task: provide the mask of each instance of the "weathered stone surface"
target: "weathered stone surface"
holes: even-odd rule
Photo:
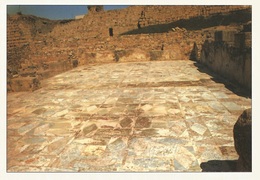
[[[216,31],[215,34],[215,41],[218,42],[234,42],[235,38],[235,33],[237,32],[233,31]]]
[[[85,136],[86,135],[98,129],[99,128],[95,125],[97,124],[92,124],[88,126],[83,128],[83,132]]]
[[[149,128],[151,124],[151,121],[146,117],[139,117],[136,121],[135,127],[138,128]]]
[[[245,45],[245,41],[247,41],[247,39],[251,39],[251,37],[245,37],[245,33],[241,34],[242,33],[234,35],[234,41],[230,36],[229,38],[230,34],[227,35],[226,39],[221,39],[222,37],[217,38],[217,41],[209,42],[211,41],[205,41],[202,46],[201,57],[198,61],[203,64],[207,65],[210,69],[224,77],[225,77],[233,82],[238,84],[246,89],[250,92],[252,87],[251,88],[252,82],[252,77],[251,72],[252,64],[251,45]],[[233,45],[230,45],[229,41],[232,41]],[[235,34],[230,33],[233,35]]]
[[[128,117],[124,118],[124,119],[120,121],[120,125],[123,127],[130,127],[130,126],[133,121],[132,122],[131,118]]]
[[[38,114],[38,115],[43,113],[47,111],[46,110],[45,108],[41,108],[37,109],[31,113],[37,114]]]
[[[198,47],[195,41],[193,47],[193,48],[190,55],[190,59],[193,60],[197,61],[199,59],[198,50],[199,52]]]
[[[234,138],[235,148],[239,156],[237,167],[237,170],[240,171],[252,171],[252,111],[251,109],[247,109],[241,114],[234,126],[234,131],[233,129],[234,134]]]
[[[233,139],[233,126],[237,119],[236,112],[231,109],[251,108],[251,99],[233,93],[222,84],[214,82],[211,75],[200,72],[193,61],[185,60],[174,61],[160,61],[119,63],[79,66],[67,72],[43,81],[46,85],[42,89],[32,92],[14,92],[8,94],[7,123],[7,172],[37,172],[41,171],[48,172],[66,171],[81,172],[121,172],[128,171],[132,172],[157,171],[176,172],[180,171],[201,172],[200,163],[212,160],[233,160],[238,159],[238,155],[235,151]],[[214,104],[214,111],[210,108]],[[223,171],[228,171],[224,166]],[[213,172],[216,167],[212,167]]]
[[[88,13],[82,19],[74,20],[64,20],[54,21],[29,15],[7,15],[7,58],[8,92],[26,90],[30,90],[29,86],[23,89],[10,86],[10,82],[16,77],[22,77],[26,78],[32,76],[41,79],[45,79],[83,64],[114,62],[160,60],[168,60],[189,59],[195,41],[198,46],[198,52],[200,52],[202,43],[213,34],[219,24],[214,18],[223,20],[228,29],[234,27],[239,30],[241,23],[246,23],[251,20],[251,6],[145,6],[131,6],[125,9],[105,11],[102,6],[90,5]],[[113,36],[109,36],[109,28],[113,29]],[[140,29],[137,27],[139,18]],[[207,18],[201,19],[202,14]],[[236,14],[229,12],[236,11]],[[223,12],[228,15],[222,15]]]
[[[11,79],[8,83],[8,90],[11,91],[17,92],[18,91],[33,91],[39,89],[41,86],[41,84],[38,78],[34,77],[19,77],[17,78]]]

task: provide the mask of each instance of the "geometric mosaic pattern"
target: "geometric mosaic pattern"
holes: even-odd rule
[[[43,81],[43,88],[32,92],[22,92],[8,93],[7,112],[8,117],[7,122],[7,172],[14,172],[198,172],[202,171],[201,164],[214,160],[225,161],[239,159],[234,147],[233,134],[233,127],[239,115],[246,109],[251,107],[251,99],[236,94],[226,88],[224,84],[214,81],[211,76],[198,69],[193,61],[181,60],[179,61],[158,61],[123,63],[117,63],[82,66]]]

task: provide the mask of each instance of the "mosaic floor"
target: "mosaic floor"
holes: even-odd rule
[[[237,119],[244,109],[251,107],[251,99],[237,95],[227,88],[221,83],[213,81],[211,76],[199,70],[192,61],[162,61],[158,62],[120,63],[86,66],[82,66],[44,81],[43,88],[33,92],[27,92],[9,93],[7,105],[8,110],[7,131],[8,135],[7,146],[7,172],[158,172],[198,172],[203,171],[203,166],[214,170],[214,166],[226,167],[226,171],[230,170],[228,162],[238,159],[233,140],[233,126]]]

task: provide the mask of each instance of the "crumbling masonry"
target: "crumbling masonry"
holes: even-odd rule
[[[230,66],[240,68],[239,75],[232,76],[233,80],[248,88],[252,85],[245,82],[251,82],[249,75],[250,59],[250,55],[240,55],[241,51],[233,48],[247,48],[246,54],[250,53],[251,44],[244,44],[251,38],[250,33],[241,32],[244,24],[251,20],[251,10],[250,6],[131,6],[125,9],[118,10],[104,11],[102,6],[98,7],[93,6],[89,8],[90,13],[86,14],[84,18],[79,20],[75,20],[53,21],[28,15],[15,15],[7,17],[7,49],[8,57],[7,61],[8,83],[8,92],[15,91],[34,90],[41,87],[41,80],[55,75],[77,66],[92,63],[106,63],[118,61],[134,61],[188,59],[192,58],[210,66],[219,73],[229,76]],[[212,59],[206,59],[213,56],[209,46],[217,46],[208,43],[214,41],[215,31],[219,31],[223,33],[222,39],[216,39],[226,44],[226,31],[233,31],[228,41],[232,41],[233,44],[228,43],[232,48],[223,47],[224,54],[235,51],[238,53],[231,53],[229,59],[240,59],[238,60],[228,60],[234,64],[216,65],[211,63]],[[196,55],[192,57],[191,53],[194,48],[194,43],[196,43]],[[109,29],[113,31],[113,36],[109,36]],[[244,76],[244,71],[246,75],[242,81],[240,76]],[[247,70],[242,69],[245,63]],[[202,58],[200,58],[200,53],[202,49]],[[214,52],[221,51],[215,48]]]
[[[250,95],[251,85],[251,6],[131,6],[125,9],[108,11],[104,11],[103,6],[88,6],[88,13],[82,19],[54,21],[33,16],[19,14],[7,17],[7,139],[7,172],[154,172],[235,171],[252,171],[251,136],[252,107]]]

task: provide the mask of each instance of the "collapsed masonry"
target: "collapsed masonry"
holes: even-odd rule
[[[53,21],[28,15],[15,15],[7,17],[7,84],[8,92],[18,91],[33,90],[37,89],[41,86],[40,81],[47,78],[81,65],[92,63],[103,63],[131,61],[193,59],[205,64],[217,72],[228,77],[246,87],[251,88],[251,84],[246,83],[251,81],[251,30],[245,30],[245,24],[251,21],[251,6],[131,6],[127,8],[119,10],[104,11],[102,7],[92,6],[87,8],[91,11],[81,19],[75,20]],[[229,36],[228,32],[232,32]]]

